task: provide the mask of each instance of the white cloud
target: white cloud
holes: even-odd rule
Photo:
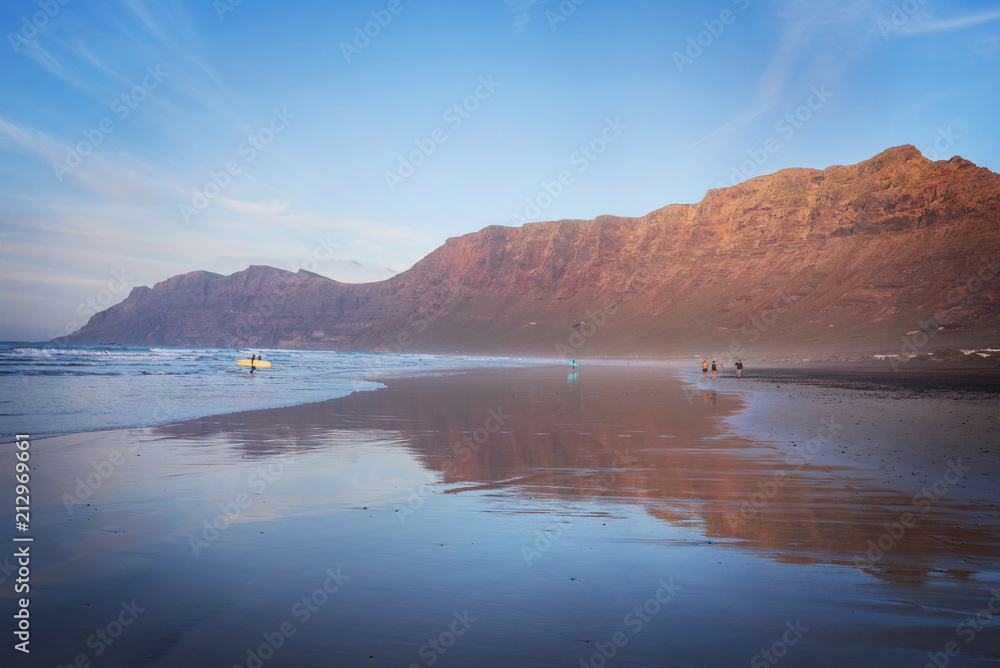
[[[1000,19],[1000,9],[977,14],[941,20],[912,20],[901,27],[899,34],[904,36],[964,29],[977,26]]]
[[[780,16],[785,26],[767,66],[758,78],[756,94],[752,102],[724,124],[690,144],[686,149],[691,149],[720,135],[731,134],[773,108],[792,95],[799,95],[815,84],[831,84],[842,77],[849,64],[876,43],[877,34],[858,30],[858,26],[874,24],[875,16],[870,3],[860,0],[846,0],[810,3],[785,1]]]

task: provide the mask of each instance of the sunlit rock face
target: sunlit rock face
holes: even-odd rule
[[[673,204],[638,218],[608,216],[527,224],[518,228],[494,226],[448,241],[405,272],[385,281],[358,285],[343,284],[305,271],[293,273],[259,265],[226,277],[199,270],[134,290],[125,301],[95,316],[67,342],[372,350],[602,355],[715,353],[733,356],[818,351],[882,351],[905,347],[904,334],[919,332],[922,349],[986,346],[996,342],[1000,323],[1000,176],[960,158],[933,162],[911,146],[901,146],[854,165],[815,169],[789,169],[709,192],[698,204]]]

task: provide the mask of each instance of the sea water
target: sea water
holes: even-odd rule
[[[117,428],[139,427],[232,412],[279,407],[326,400],[354,392],[378,389],[383,385],[371,379],[373,371],[382,374],[487,366],[505,366],[518,363],[512,359],[416,354],[392,354],[278,350],[242,351],[234,349],[88,345],[62,346],[38,343],[0,343],[0,432],[6,435],[29,434],[35,437]],[[249,367],[235,364],[236,359],[248,359],[257,352],[274,365],[251,373]]]

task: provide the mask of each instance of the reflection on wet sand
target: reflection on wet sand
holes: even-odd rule
[[[899,491],[875,477],[844,476],[845,467],[810,463],[810,448],[837,448],[836,422],[847,416],[815,415],[818,439],[801,445],[801,457],[782,456],[770,445],[728,433],[721,418],[733,415],[740,405],[737,395],[687,389],[660,369],[589,366],[569,373],[568,382],[548,370],[497,370],[393,379],[386,390],[359,393],[327,402],[283,409],[280,424],[266,411],[210,418],[154,428],[156,436],[228,444],[239,457],[259,458],[340,447],[351,443],[384,441],[404,446],[453,493],[493,489],[495,494],[640,505],[647,513],[675,526],[694,528],[710,540],[787,563],[849,564],[893,582],[921,582],[931,574],[965,578],[999,555],[997,527],[976,525],[988,506],[951,503],[946,490],[966,473],[947,469],[927,472],[933,482]]]

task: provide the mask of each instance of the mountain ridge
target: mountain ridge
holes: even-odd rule
[[[196,270],[134,291],[123,302],[97,314],[65,342],[400,351],[602,355],[662,355],[741,350],[744,356],[779,352],[885,350],[906,346],[905,334],[933,320],[934,347],[996,344],[1000,330],[1000,176],[959,157],[933,162],[909,145],[891,148],[863,162],[823,169],[791,168],[708,191],[699,203],[668,205],[640,217],[613,216],[528,223],[518,227],[494,225],[446,241],[406,271],[381,282],[348,285],[301,269],[296,273],[260,265],[226,276]]]

